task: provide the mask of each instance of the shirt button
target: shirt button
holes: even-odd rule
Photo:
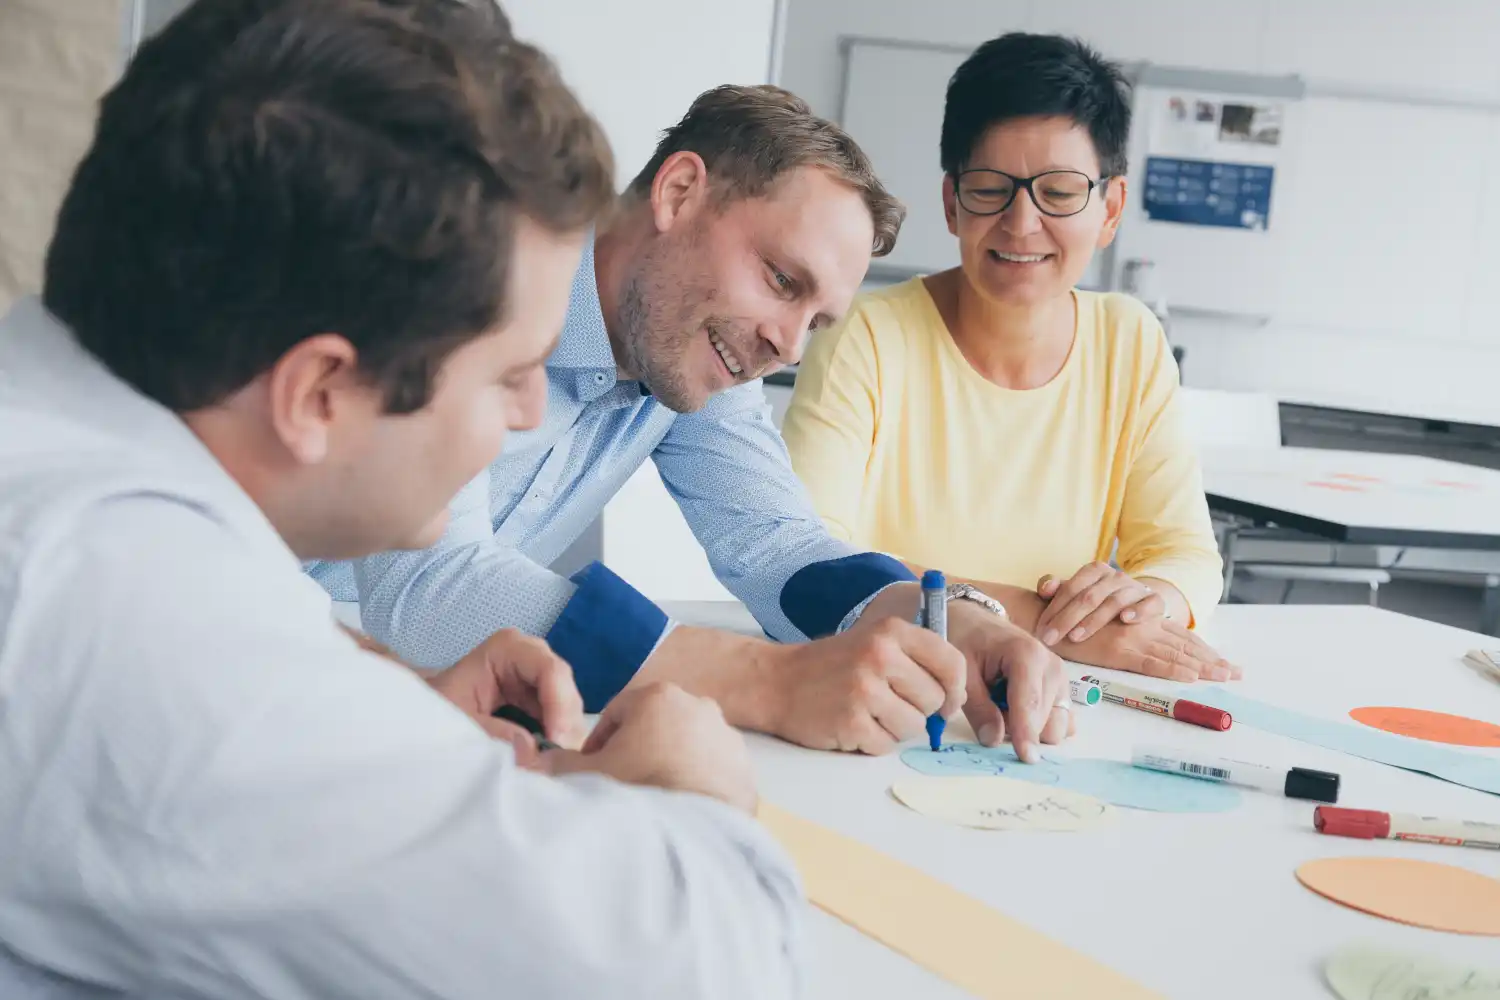
[[[607,381],[607,376],[603,373],[596,373],[594,376],[594,380],[596,384],[602,385]]]

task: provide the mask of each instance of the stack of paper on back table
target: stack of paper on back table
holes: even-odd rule
[[[1470,650],[1463,659],[1482,673],[1500,682],[1500,650]]]

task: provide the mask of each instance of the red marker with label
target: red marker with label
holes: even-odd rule
[[[1098,685],[1104,700],[1113,703],[1210,729],[1220,731],[1228,730],[1232,724],[1232,716],[1227,711],[1180,698],[1156,694],[1120,683],[1086,675],[1081,679]]]
[[[1314,809],[1314,826],[1320,833],[1363,839],[1394,839],[1454,846],[1500,849],[1500,824],[1453,820],[1407,814],[1324,806]]]

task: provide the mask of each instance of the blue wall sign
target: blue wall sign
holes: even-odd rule
[[[1260,230],[1267,229],[1274,168],[1270,166],[1160,157],[1147,158],[1144,204],[1148,218],[1158,221],[1197,225]]]

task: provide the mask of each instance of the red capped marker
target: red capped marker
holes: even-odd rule
[[[1228,730],[1232,724],[1232,717],[1229,712],[1185,699],[1157,694],[1116,682],[1086,675],[1081,679],[1098,685],[1105,701],[1209,729],[1220,731]]]
[[[1314,826],[1320,833],[1362,839],[1392,839],[1455,846],[1500,849],[1500,824],[1445,819],[1407,814],[1319,805],[1314,811]]]

